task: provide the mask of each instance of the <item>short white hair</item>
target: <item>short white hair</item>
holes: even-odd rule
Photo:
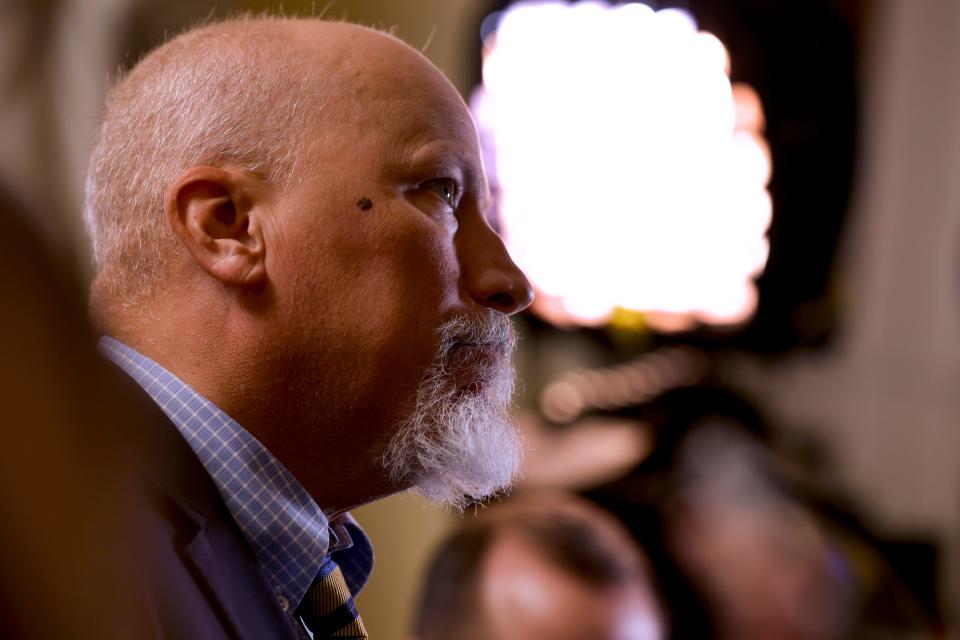
[[[282,29],[285,18],[241,18],[198,28],[179,35],[146,56],[110,92],[89,167],[86,184],[85,219],[92,240],[95,271],[92,307],[138,304],[153,294],[170,269],[171,251],[178,241],[164,218],[164,194],[173,180],[190,165],[234,163],[279,184],[301,174],[299,146],[310,116],[317,108],[318,92],[315,85],[311,90],[301,61],[303,52]]]

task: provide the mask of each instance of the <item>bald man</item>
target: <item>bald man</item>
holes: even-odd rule
[[[439,502],[459,506],[506,488],[518,467],[521,449],[508,409],[514,381],[509,359],[515,341],[508,317],[531,303],[532,290],[484,219],[489,195],[472,118],[454,88],[422,55],[391,37],[359,26],[314,20],[252,19],[213,24],[185,33],[152,52],[115,86],[109,97],[87,180],[87,215],[97,263],[90,308],[104,335],[100,350],[131,377],[152,415],[141,426],[146,471],[170,547],[155,560],[165,576],[147,587],[159,638],[367,637],[351,599],[367,580],[373,559],[368,543],[347,510],[410,487]]]
[[[489,509],[454,532],[437,550],[427,575],[415,619],[414,637],[418,640],[524,640],[530,638],[557,640],[661,640],[666,637],[666,625],[648,576],[642,551],[612,516],[582,499],[564,493],[536,493],[525,495]]]

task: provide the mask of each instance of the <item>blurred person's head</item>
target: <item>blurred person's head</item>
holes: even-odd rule
[[[680,565],[709,603],[718,637],[748,640],[776,637],[785,640],[827,640],[844,637],[855,609],[853,587],[843,578],[838,559],[815,515],[794,499],[780,485],[772,470],[774,463],[770,452],[736,425],[715,419],[704,421],[685,438],[679,454],[676,489],[667,520],[668,540]]]
[[[87,219],[93,240],[96,270],[91,297],[92,312],[103,330],[157,361],[236,419],[284,463],[326,509],[345,508],[413,485],[434,499],[457,505],[508,485],[519,463],[520,443],[508,413],[513,380],[510,358],[514,338],[507,316],[529,305],[532,291],[483,217],[489,195],[472,119],[454,87],[423,55],[388,35],[353,25],[308,19],[248,19],[215,24],[186,32],[146,56],[111,92],[87,178]]]
[[[841,488],[808,475],[811,461],[821,465],[822,455],[810,456],[810,442],[803,442],[802,458],[786,447],[797,434],[777,433],[750,399],[722,387],[700,386],[671,391],[630,412],[658,433],[654,451],[630,475],[590,492],[589,497],[617,515],[648,552],[664,603],[671,613],[672,633],[681,638],[824,640],[839,638],[927,637],[931,619],[878,553],[877,541],[850,508],[849,494]]]
[[[417,640],[509,640],[527,638],[614,640],[653,640],[665,637],[665,625],[648,577],[642,552],[610,515],[587,502],[569,495],[540,493],[523,496],[494,507],[465,524],[444,542],[434,557],[420,597],[414,631]]]

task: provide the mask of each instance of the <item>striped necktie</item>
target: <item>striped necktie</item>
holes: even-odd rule
[[[360,618],[340,568],[328,555],[324,560],[314,581],[304,596],[296,612],[306,626],[313,634],[315,640],[326,638],[340,638],[367,639],[368,635]]]

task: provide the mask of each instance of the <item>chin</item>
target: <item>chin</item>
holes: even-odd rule
[[[432,455],[432,459],[421,458],[417,464],[419,475],[414,489],[431,501],[462,510],[471,503],[478,502],[509,489],[517,475],[522,459],[522,443],[515,425],[508,420],[499,423],[466,430],[467,439],[461,444],[448,444],[443,452],[447,457]]]
[[[432,501],[459,509],[508,489],[519,471],[523,452],[522,438],[510,412],[514,382],[514,373],[507,356],[512,350],[514,338],[509,321],[493,318],[488,322],[482,318],[479,328],[469,320],[457,320],[453,326],[440,327],[441,344],[437,358],[419,385],[413,407],[399,423],[382,459],[386,471],[397,486],[410,486]],[[501,343],[504,357],[469,358],[470,381],[464,379],[463,344],[468,339],[480,344]]]

